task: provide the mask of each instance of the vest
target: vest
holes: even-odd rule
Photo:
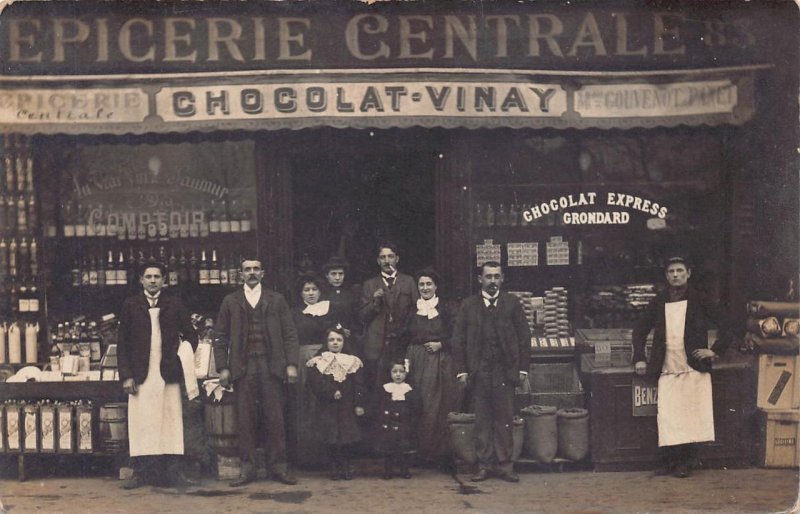
[[[267,355],[267,334],[263,333],[262,329],[266,324],[265,314],[261,306],[261,301],[260,299],[255,309],[248,302],[246,305],[248,328],[248,332],[247,349],[246,354],[263,356]]]
[[[498,333],[497,326],[497,320],[498,312],[496,308],[491,312],[488,307],[484,307],[481,312],[482,319],[481,328],[481,338],[482,342],[481,353],[481,367],[486,366],[486,370],[502,365],[503,359],[503,352]]]

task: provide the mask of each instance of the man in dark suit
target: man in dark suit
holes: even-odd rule
[[[397,267],[400,257],[395,245],[390,242],[383,242],[378,247],[377,262],[381,270],[379,276],[368,279],[363,285],[359,315],[365,326],[362,349],[365,367],[365,383],[370,391],[377,391],[378,385],[388,381],[388,367],[393,359],[405,357],[405,350],[398,337],[404,328],[408,316],[413,313],[418,295],[417,288],[412,277],[398,272]]]
[[[463,385],[470,383],[475,402],[475,439],[478,468],[471,481],[484,481],[492,470],[499,478],[511,482],[519,482],[511,458],[513,446],[512,439],[515,388],[528,372],[530,360],[530,331],[519,300],[515,297],[500,290],[503,282],[503,271],[499,262],[485,262],[477,279],[481,286],[481,293],[467,298],[463,301],[456,319],[452,343],[454,360],[458,378]]]
[[[140,488],[148,477],[160,477],[175,486],[189,485],[183,474],[181,458],[184,452],[180,382],[184,379],[178,353],[181,337],[197,347],[197,337],[190,320],[188,310],[179,298],[163,294],[165,267],[162,263],[148,262],[141,268],[140,279],[144,291],[125,300],[121,311],[118,342],[118,369],[124,392],[128,394],[128,427],[131,462],[135,474],[123,483],[124,489]]]
[[[222,386],[233,383],[237,406],[238,442],[241,461],[241,475],[230,486],[242,486],[255,480],[257,472],[255,462],[257,416],[261,417],[266,436],[267,467],[273,479],[292,486],[298,482],[288,469],[283,410],[285,401],[284,382],[294,384],[297,380],[297,367],[299,346],[297,332],[287,304],[282,295],[262,287],[263,270],[260,260],[243,260],[242,268],[245,284],[243,288],[224,297],[217,319],[214,346],[216,363]]]

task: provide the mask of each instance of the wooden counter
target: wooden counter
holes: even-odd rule
[[[656,415],[633,416],[633,390],[632,383],[635,376],[629,353],[615,353],[605,357],[592,354],[583,354],[580,358],[580,377],[587,394],[591,425],[591,459],[597,471],[648,469],[655,467],[658,456]],[[724,359],[716,363],[712,372],[714,418],[716,441],[700,445],[700,458],[705,467],[742,467],[751,465],[756,441],[755,426],[755,387],[753,358],[729,349]]]

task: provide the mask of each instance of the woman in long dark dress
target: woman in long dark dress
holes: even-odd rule
[[[450,341],[453,319],[449,311],[438,298],[438,285],[441,281],[437,273],[430,269],[417,272],[415,279],[420,297],[417,301],[417,313],[409,317],[404,334],[408,346],[406,355],[409,362],[409,372],[408,381],[418,391],[421,398],[422,410],[418,428],[418,447],[420,456],[437,463],[447,470],[452,469],[452,459],[447,421],[447,414],[452,411],[458,411],[461,401],[461,389],[457,382],[452,364]]]
[[[325,328],[335,322],[335,313],[329,301],[321,300],[322,279],[312,273],[300,276],[295,288],[295,292],[300,301],[299,305],[292,310],[292,317],[297,330],[299,343],[298,376],[295,395],[289,403],[292,439],[295,461],[298,466],[318,466],[323,464],[322,458],[324,446],[316,424],[317,401],[307,384],[307,372],[306,362],[314,356],[322,346]]]

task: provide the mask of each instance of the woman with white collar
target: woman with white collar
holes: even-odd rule
[[[304,364],[320,350],[324,336],[325,328],[338,321],[334,319],[334,310],[329,301],[320,299],[324,280],[312,273],[301,275],[295,286],[296,297],[300,300],[297,306],[292,309],[292,317],[297,330],[299,343],[298,376],[295,395],[289,395],[289,414],[286,418],[291,420],[292,426],[288,432],[290,451],[297,466],[314,467],[323,464],[324,446],[316,423],[317,409],[317,400],[307,384],[307,368]]]
[[[408,346],[406,355],[409,366],[408,382],[420,392],[422,403],[422,413],[419,421],[418,446],[420,456],[437,463],[446,471],[453,471],[447,422],[447,413],[453,411],[458,411],[461,403],[461,389],[458,384],[453,370],[450,349],[450,337],[452,333],[453,319],[450,312],[440,299],[437,288],[441,282],[439,275],[430,268],[415,273],[415,279],[420,297],[417,301],[415,315],[409,316],[404,333],[404,338]]]

